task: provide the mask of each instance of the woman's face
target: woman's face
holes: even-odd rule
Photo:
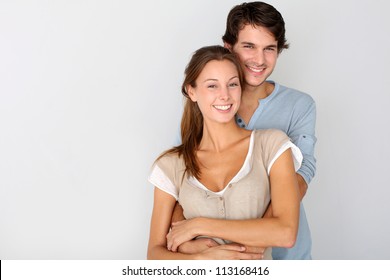
[[[189,86],[188,93],[192,101],[197,102],[205,121],[210,121],[222,123],[227,123],[233,119],[240,105],[241,93],[241,89],[238,72],[236,66],[228,60],[216,61],[218,60],[213,60],[208,62],[196,80],[196,87]]]

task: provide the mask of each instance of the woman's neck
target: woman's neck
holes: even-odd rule
[[[204,123],[203,134],[198,150],[207,151],[221,152],[229,148],[238,141],[242,140],[242,138],[247,137],[251,132],[242,128],[238,127],[234,120],[231,122],[223,124],[217,123]]]

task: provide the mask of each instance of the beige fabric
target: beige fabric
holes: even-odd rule
[[[278,130],[271,129],[267,130],[258,130],[254,132],[254,136],[253,151],[250,159],[251,171],[239,181],[229,184],[223,195],[218,195],[211,191],[201,189],[191,183],[185,175],[183,181],[184,164],[183,160],[175,155],[168,155],[163,157],[156,163],[178,189],[179,197],[179,202],[182,206],[184,210],[184,216],[188,219],[196,217],[204,217],[220,219],[250,219],[261,218],[265,211],[270,201],[270,195],[269,180],[267,172],[268,166],[281,146],[289,140],[286,134]],[[272,259],[271,248],[267,248],[265,256],[265,259]],[[228,240],[215,239],[219,244],[229,243]]]

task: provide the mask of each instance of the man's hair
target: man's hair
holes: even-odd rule
[[[285,37],[285,23],[281,14],[272,6],[263,2],[256,1],[256,2],[243,3],[232,8],[227,17],[226,30],[222,38],[224,42],[233,46],[237,43],[239,31],[243,29],[247,25],[252,25],[253,27],[260,26],[266,28],[275,38],[277,42],[278,54],[284,49],[287,49],[289,46]]]

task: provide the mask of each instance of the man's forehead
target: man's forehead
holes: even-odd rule
[[[277,41],[275,37],[270,31],[268,28],[261,26],[256,26],[248,24],[246,25],[240,29],[238,35],[238,40],[240,41],[244,41],[248,43],[256,44],[256,42],[261,41],[267,41],[268,43]]]

